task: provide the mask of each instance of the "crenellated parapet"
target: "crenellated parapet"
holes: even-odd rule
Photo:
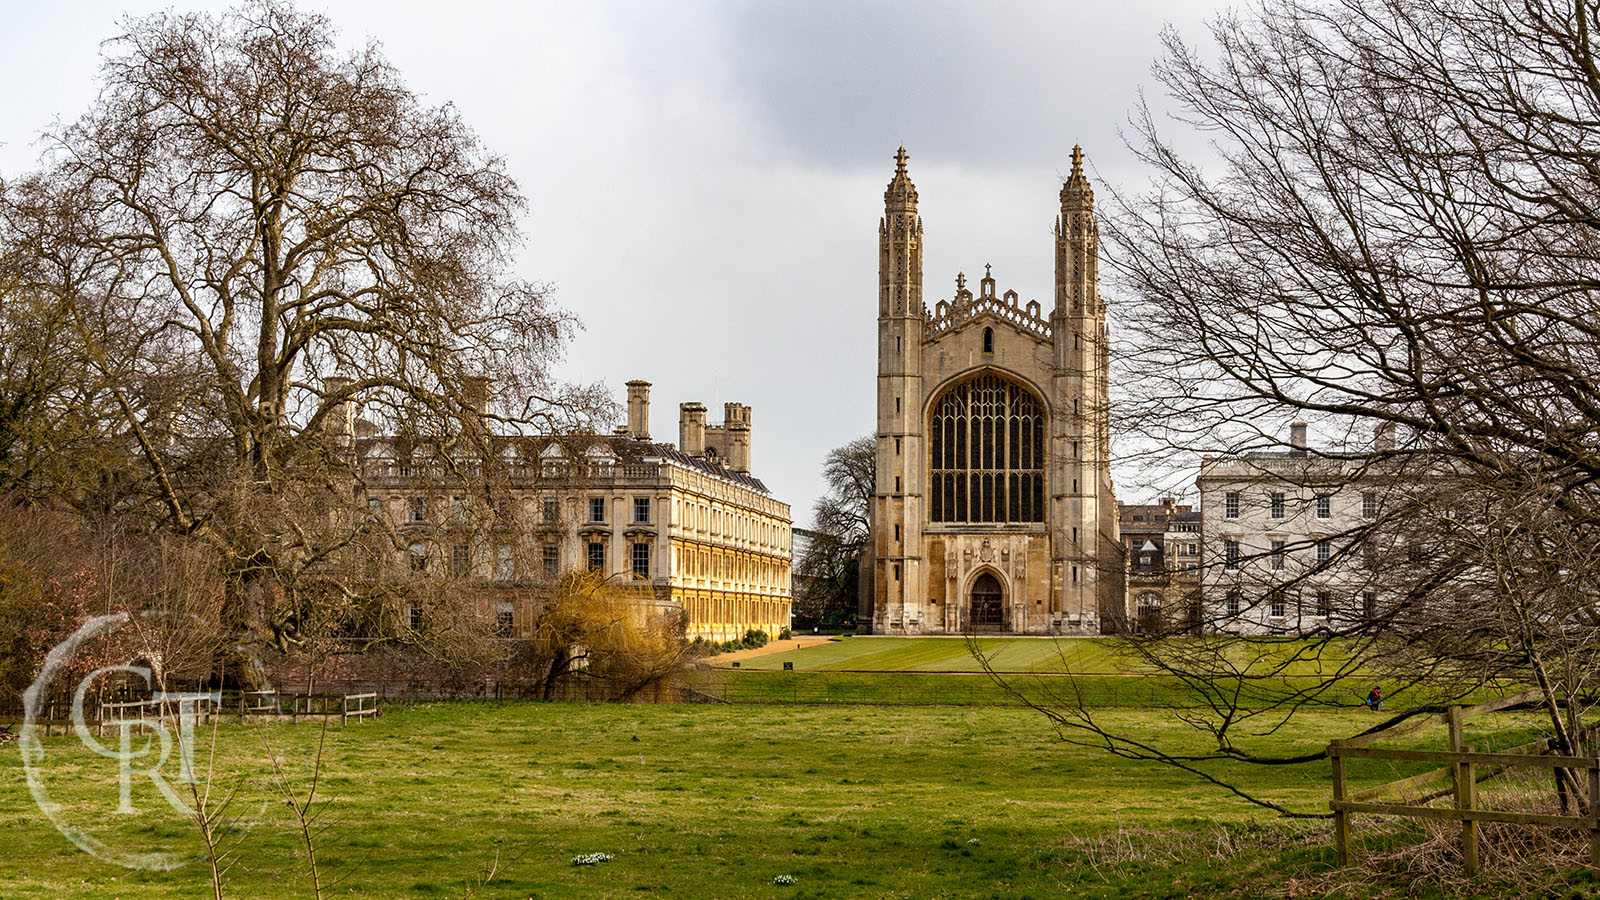
[[[986,265],[986,273],[976,296],[967,288],[964,272],[957,275],[957,289],[952,301],[940,300],[930,314],[924,307],[924,313],[928,321],[924,336],[925,343],[958,328],[981,315],[988,314],[1025,332],[1047,340],[1053,335],[1050,321],[1041,315],[1042,307],[1037,301],[1020,302],[1017,292],[1010,290],[996,296],[995,281],[989,273],[991,268]]]
[[[953,297],[923,301],[923,225],[903,148],[897,153],[879,230],[880,257],[875,482],[869,517],[870,547],[860,572],[862,621],[884,634],[955,634],[986,631],[1089,635],[1117,631],[1128,618],[1122,553],[1109,460],[1108,352],[1105,307],[1098,293],[1098,236],[1091,188],[1080,149],[1075,148],[1054,225],[1055,285],[1049,301],[1023,301],[1016,291],[999,291],[990,266],[970,289],[965,274],[958,276]]]

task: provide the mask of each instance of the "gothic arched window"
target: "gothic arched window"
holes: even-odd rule
[[[1042,403],[1020,384],[996,375],[983,375],[950,388],[938,398],[932,409],[929,426],[931,454],[930,475],[930,510],[933,523],[1040,523],[1044,521],[1045,414]]]

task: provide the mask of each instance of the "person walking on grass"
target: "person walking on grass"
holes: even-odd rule
[[[1380,686],[1374,686],[1367,696],[1366,700],[1366,704],[1369,710],[1376,711],[1384,708],[1383,699]]]

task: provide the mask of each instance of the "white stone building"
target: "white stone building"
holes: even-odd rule
[[[1201,557],[1204,631],[1244,634],[1298,634],[1338,625],[1340,616],[1371,615],[1382,587],[1363,536],[1378,515],[1383,479],[1369,469],[1367,455],[1312,450],[1307,445],[1306,425],[1295,423],[1289,450],[1203,458],[1197,484],[1200,492],[1203,550]]]

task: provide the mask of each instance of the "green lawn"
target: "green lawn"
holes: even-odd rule
[[[781,670],[785,662],[793,663],[795,671],[915,672],[979,672],[983,670],[971,651],[972,643],[965,637],[925,637],[847,636],[801,649],[740,660],[740,669]],[[977,639],[978,648],[996,672],[1017,673],[1071,673],[1095,675],[1139,674],[1148,671],[1135,661],[1119,654],[1117,641],[1103,638],[989,637]],[[1251,644],[1251,651],[1262,653],[1263,659],[1255,664],[1254,672],[1271,666],[1273,658],[1319,646],[1308,642],[1283,640]],[[1321,674],[1329,664],[1340,660],[1298,659],[1284,670],[1296,676],[1312,677]],[[1323,644],[1319,649],[1330,655],[1336,651]],[[712,657],[713,664],[731,666]]]
[[[997,707],[640,706],[510,703],[398,706],[373,723],[334,730],[324,764],[332,807],[323,865],[350,875],[330,897],[461,897],[475,870],[500,856],[501,875],[473,895],[486,898],[603,898],[660,894],[691,898],[873,898],[1258,896],[1279,891],[1286,879],[1324,871],[1332,857],[1323,834],[1290,826],[1170,768],[1118,760],[1058,743],[1036,713]],[[89,858],[60,837],[35,807],[24,783],[19,754],[12,744],[0,751],[0,894],[6,898],[187,898],[209,896],[198,865],[165,874],[128,872]],[[236,804],[251,826],[231,877],[231,897],[278,898],[311,896],[295,854],[290,818],[264,778],[260,734],[249,726],[227,725],[220,732],[218,786],[238,785]],[[66,816],[118,846],[148,848],[182,843],[187,831],[145,783],[136,783],[137,816],[117,816],[114,767],[90,756],[72,737],[47,739],[47,776]],[[1263,794],[1303,810],[1325,808],[1329,769],[1323,765],[1258,770],[1249,777]],[[1362,710],[1309,713],[1271,739],[1285,747],[1351,733],[1371,721]],[[1177,853],[1163,862],[1104,864],[1071,839],[1125,833]],[[1146,738],[1199,744],[1161,710],[1108,710],[1110,721]],[[318,729],[305,723],[270,727],[302,774]],[[1496,716],[1478,723],[1470,739],[1482,748],[1515,744],[1522,734],[1514,717]],[[1218,829],[1227,829],[1244,852],[1227,862],[1183,856],[1214,844]],[[610,853],[611,862],[575,868],[570,859],[586,851]],[[1357,768],[1357,780],[1382,780],[1393,771]],[[794,887],[773,886],[775,875],[796,876]]]
[[[742,660],[741,668],[761,670],[781,670],[785,662],[793,662],[796,670],[835,671],[873,671],[976,672],[981,670],[964,637],[911,638],[871,636],[850,636],[792,651]],[[1067,671],[1108,674],[1127,670],[1127,666],[1114,658],[1107,643],[1096,639],[1006,638],[979,638],[979,645],[998,672],[1054,672]]]
[[[1125,655],[1115,640],[1099,638],[980,638],[976,646],[1007,685],[1003,688],[984,672],[967,638],[850,636],[800,649],[739,660],[737,671],[729,661],[711,657],[712,671],[699,677],[703,691],[722,700],[752,703],[1015,704],[1013,690],[1037,701],[1056,703],[1069,700],[1099,707],[1183,707],[1197,704],[1195,691],[1178,678],[1150,671]],[[1238,685],[1243,707],[1281,703],[1286,686],[1298,691],[1313,690],[1338,666],[1337,647],[1284,639],[1232,648],[1242,658],[1237,671],[1252,674],[1250,679],[1215,678],[1209,683],[1231,690]],[[1360,706],[1371,684],[1346,678],[1323,691],[1318,702],[1333,706]],[[1386,691],[1391,707],[1439,702],[1429,691],[1390,685]],[[1248,651],[1259,656],[1244,666],[1243,654]],[[1468,701],[1500,694],[1492,690]]]

